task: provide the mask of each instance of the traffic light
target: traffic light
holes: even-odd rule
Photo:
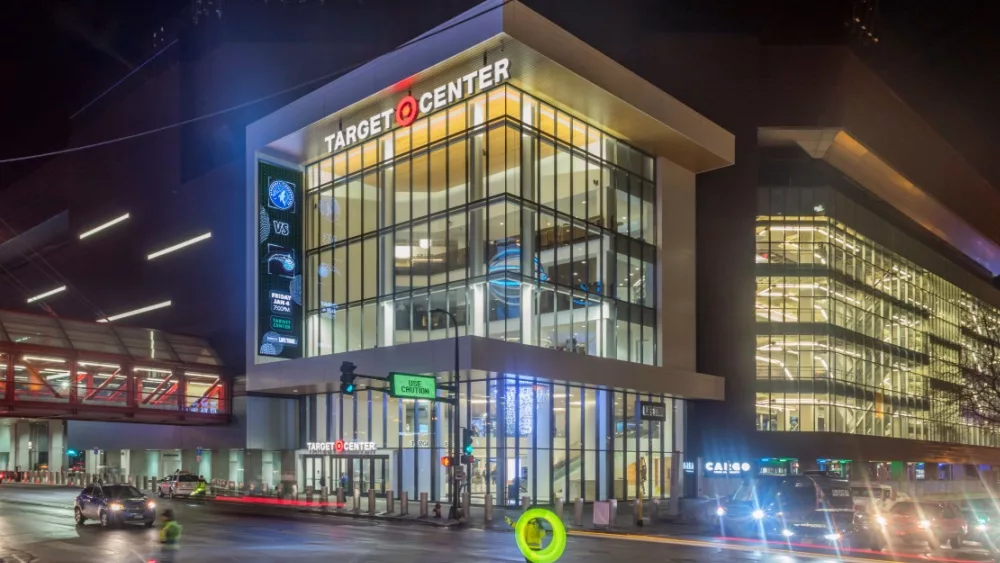
[[[473,443],[473,439],[471,430],[467,428],[462,428],[463,447],[462,452],[467,456],[471,456],[473,452],[474,447]]]
[[[345,394],[352,395],[354,394],[356,387],[354,381],[356,377],[355,373],[356,365],[351,362],[344,361],[340,368],[341,373],[340,380],[340,391]]]
[[[441,464],[445,467],[449,467],[453,465],[453,460],[452,456],[443,456],[441,459]]]

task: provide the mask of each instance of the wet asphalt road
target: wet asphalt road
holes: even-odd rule
[[[410,524],[399,524],[331,517],[288,519],[221,514],[208,506],[194,503],[158,501],[160,509],[171,506],[184,526],[182,559],[185,563],[293,561],[297,562],[384,563],[523,562],[510,533],[469,529],[453,530]],[[0,489],[0,556],[8,563],[80,562],[139,563],[156,557],[158,531],[139,526],[105,530],[95,523],[76,526],[72,517],[72,502],[77,490],[7,486]],[[806,554],[742,544],[722,544],[708,538],[664,539],[660,538],[586,537],[572,536],[562,560],[568,563],[626,562],[647,563],[683,563],[708,560],[714,563],[852,561],[894,558],[889,555],[860,554],[839,558],[833,553]],[[974,551],[940,552],[932,556],[948,560],[988,560],[987,554]],[[928,560],[917,551],[911,554]]]

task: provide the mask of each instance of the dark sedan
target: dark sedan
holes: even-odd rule
[[[147,527],[151,527],[155,521],[156,517],[155,502],[151,500],[135,487],[128,485],[106,485],[94,484],[87,486],[75,500],[74,515],[78,525],[84,524],[86,520],[91,519],[98,520],[103,527],[119,526],[126,523],[143,524]]]
[[[871,523],[863,513],[844,509],[839,510],[817,510],[806,517],[805,521],[782,528],[780,534],[791,543],[831,547],[839,549],[866,549],[881,550],[883,541],[879,530],[872,529]]]

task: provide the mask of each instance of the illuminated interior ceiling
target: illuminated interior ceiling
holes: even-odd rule
[[[361,119],[393,108],[407,92],[417,96],[504,57],[510,61],[510,84],[652,154],[663,156],[697,173],[731,165],[736,160],[734,135],[515,0],[489,0],[418,38],[349,73],[248,126],[248,146],[290,162],[309,162],[330,153],[324,138]]]
[[[759,142],[765,146],[797,145],[814,158],[822,159],[872,193],[889,204],[926,230],[957,249],[995,275],[1000,275],[1000,245],[983,234],[946,206],[932,197],[847,132],[839,128],[761,128],[758,133]]]

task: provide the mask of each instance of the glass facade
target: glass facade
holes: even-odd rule
[[[664,498],[669,494],[671,461],[675,432],[681,431],[682,402],[660,396],[590,388],[544,380],[486,375],[462,384],[461,426],[472,430],[475,461],[466,480],[474,503],[482,503],[489,493],[497,504],[516,503],[527,494],[533,503],[550,504],[556,498],[594,500],[612,498]],[[438,460],[449,453],[452,408],[440,403],[394,398],[380,391],[364,390],[354,395],[330,394],[312,397],[309,434],[316,439],[374,442],[378,451],[361,462],[349,461],[342,455],[308,456],[312,460],[304,464],[304,487],[320,488],[320,482],[336,488],[338,479],[346,479],[349,488],[374,489],[379,496],[389,491],[407,491],[412,499],[427,491],[430,499],[447,500],[447,470]],[[665,403],[667,415],[664,421],[637,420],[637,401]]]
[[[759,431],[831,432],[1000,447],[1000,432],[977,424],[961,407],[957,390],[962,382],[962,354],[979,331],[975,314],[986,306],[953,284],[855,229],[892,232],[890,244],[899,247],[907,235],[831,187],[795,188],[760,188],[756,229],[756,424]]]
[[[654,268],[656,262],[654,161],[650,156],[506,84],[317,162],[306,166],[306,355],[315,356],[450,337],[449,317],[435,309],[455,313],[460,333],[645,364],[656,363]]]

